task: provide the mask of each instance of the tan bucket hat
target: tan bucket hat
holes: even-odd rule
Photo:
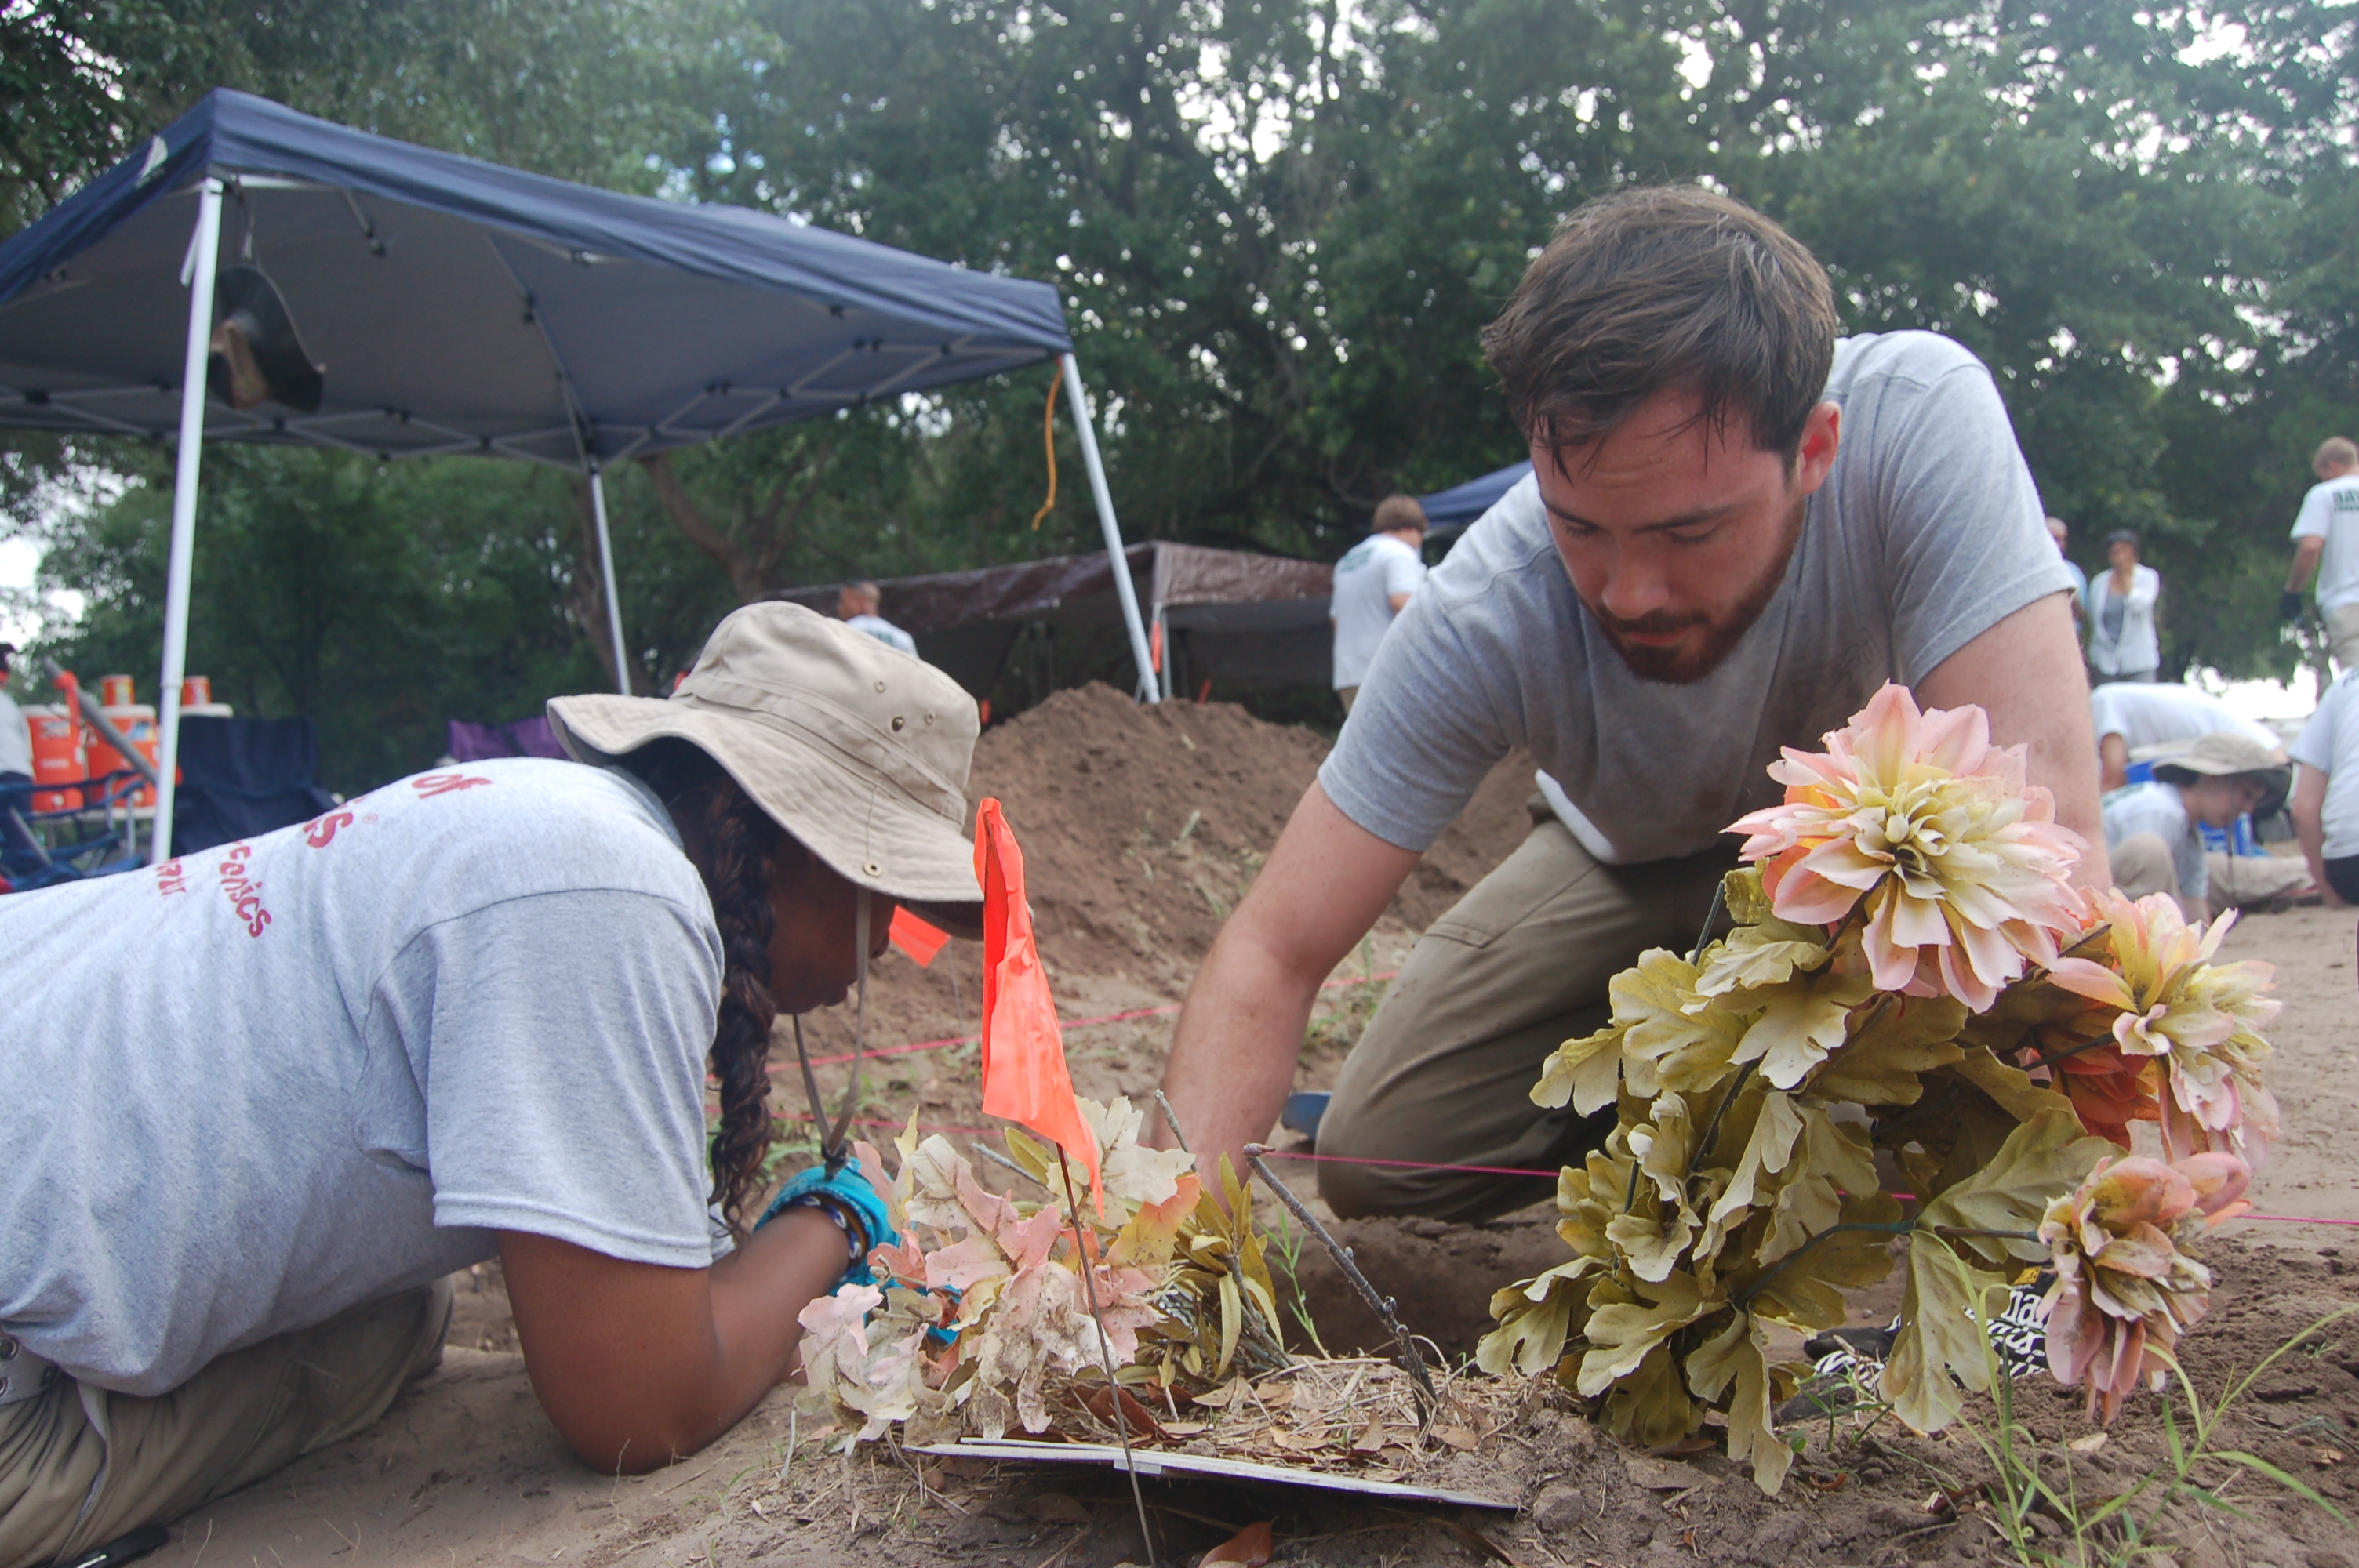
[[[2256,775],[2267,788],[2265,797],[2253,815],[2266,817],[2282,804],[2290,784],[2290,771],[2282,751],[2272,751],[2246,734],[2226,730],[2209,733],[2151,759],[2158,777],[2164,769],[2177,769],[2188,773],[2221,777],[2246,774]]]
[[[604,695],[558,697],[546,705],[557,741],[578,761],[604,765],[661,737],[682,738],[710,754],[777,824],[853,883],[894,897],[959,935],[980,933],[982,896],[964,823],[966,784],[980,723],[974,700],[942,671],[799,604],[766,602],[744,607],[721,621],[690,671],[669,699]]]

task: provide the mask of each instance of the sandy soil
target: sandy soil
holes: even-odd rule
[[[1142,1557],[1126,1490],[1112,1476],[1066,1467],[897,1465],[891,1454],[824,1455],[781,1393],[706,1453],[658,1476],[622,1480],[588,1474],[562,1447],[532,1399],[495,1264],[462,1280],[450,1351],[376,1429],[184,1520],[158,1564],[366,1562],[435,1563],[1005,1563],[1025,1568],[1101,1568]],[[1316,740],[1222,708],[1139,710],[1112,693],[1081,692],[993,731],[977,755],[976,794],[1000,793],[1026,843],[1045,951],[1069,1020],[1140,1013],[1072,1028],[1068,1046],[1082,1093],[1146,1095],[1156,1083],[1184,981],[1320,760]],[[1489,1483],[1520,1512],[1408,1510],[1256,1487],[1150,1483],[1164,1562],[1187,1561],[1251,1519],[1276,1519],[1282,1562],[1386,1564],[1496,1561],[1582,1565],[1692,1560],[1842,1563],[2006,1560],[1986,1521],[1925,1511],[1929,1496],[1989,1473],[1972,1440],[1820,1430],[1781,1498],[1768,1501],[1714,1454],[1665,1460],[1625,1453],[1537,1396],[1484,1445]],[[2273,961],[2286,1009],[2274,1033],[2288,1135],[2256,1193],[2262,1213],[2359,1225],[2359,1169],[2348,1153],[2359,1107],[2353,916],[2317,908],[2249,916],[2229,937],[2228,955]],[[2215,1313],[2183,1346],[2207,1394],[2334,1306],[2359,1303],[2359,1237],[2326,1224],[2253,1219],[2217,1246]],[[1456,1356],[1471,1350],[1490,1290],[1562,1258],[1546,1217],[1533,1213],[1477,1228],[1421,1221],[1355,1223],[1345,1237],[1409,1323]],[[1528,772],[1504,768],[1419,874],[1364,951],[1339,970],[1307,1045],[1299,1083],[1327,1084],[1412,935],[1521,838]],[[2345,1324],[2277,1367],[2228,1417],[2223,1435],[2357,1507],[2359,1328]],[[2250,1519],[2173,1517],[2175,1563],[2359,1566],[2359,1532],[2249,1476],[2232,1490]],[[959,1038],[973,1030],[977,951],[957,943],[928,971],[888,955],[871,994],[870,1048]],[[862,1116],[881,1128],[908,1118],[965,1136],[982,1125],[972,1044],[901,1051],[872,1064]],[[2120,1491],[2164,1452],[2158,1404],[2144,1396],[2096,1453],[2071,1456],[2085,1496]],[[1376,1346],[1375,1325],[1312,1248],[1297,1281],[1331,1352]],[[2091,1432],[2077,1402],[2037,1379],[2022,1386],[2027,1424],[2056,1445]],[[832,1056],[852,1044],[848,1015],[809,1021],[813,1054]],[[1896,1292],[1864,1292],[1853,1321],[1887,1320]],[[778,1114],[808,1115],[782,1076]],[[821,1069],[832,1096],[845,1069]]]

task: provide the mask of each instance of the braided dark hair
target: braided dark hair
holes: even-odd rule
[[[775,863],[783,848],[800,849],[707,752],[687,741],[664,738],[622,760],[662,798],[679,824],[711,899],[723,946],[724,969],[711,1067],[721,1087],[721,1119],[709,1146],[713,1195],[733,1232],[743,1238],[745,1207],[761,1188],[763,1162],[772,1141],[767,1065],[770,1038],[777,1010],[771,992],[770,946],[775,925],[772,893]]]

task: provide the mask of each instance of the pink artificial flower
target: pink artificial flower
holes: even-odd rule
[[[2177,1241],[2244,1210],[2251,1168],[2232,1155],[2205,1152],[2170,1165],[2142,1157],[2101,1160],[2076,1190],[2050,1203],[2038,1234],[2050,1248],[2058,1280],[2047,1297],[2047,1340],[2051,1370],[2063,1386],[2088,1382],[2089,1411],[2109,1423],[2142,1377],[2159,1389],[2179,1336],[2207,1311],[2211,1276],[2203,1265],[2180,1251]]]
[[[1864,905],[1864,950],[1878,989],[1951,996],[1981,1012],[2031,964],[2052,964],[2063,944],[2084,929],[2085,907],[2067,881],[2084,844],[2078,835],[2054,822],[2050,792],[2026,783],[2023,748],[1993,748],[1985,713],[1976,706],[1920,711],[1908,688],[1888,682],[1846,728],[1825,735],[1826,753],[1786,750],[1769,772],[1788,787],[1783,804],[1747,815],[1728,830],[1749,834],[1742,852],[1746,860],[1766,860],[1764,884],[1776,915],[1795,923],[1832,925]]]
[[[2120,1010],[2111,1027],[2117,1047],[2126,1056],[2158,1060],[2167,1070],[2159,1120],[2166,1152],[2173,1159],[2206,1151],[2233,1154],[2256,1168],[2279,1131],[2278,1106],[2261,1078],[2270,1048],[2258,1031],[2279,1012],[2282,1004],[2261,996],[2271,981],[2273,967],[2257,961],[2217,963],[2213,957],[2235,917],[2231,912],[2205,925],[2188,924],[2173,898],[2161,892],[2134,902],[2114,891],[2094,895],[2095,911],[2107,925],[2110,964],[2084,958],[2060,958],[2050,967],[2055,984]]]

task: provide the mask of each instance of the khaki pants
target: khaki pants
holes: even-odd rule
[[[2109,865],[2116,890],[2133,901],[2158,892],[2168,892],[2185,908],[2170,845],[2157,834],[2133,835],[2108,848]]]
[[[1347,716],[1352,710],[1360,687],[1354,686],[1335,688],[1339,699]]]
[[[2347,671],[2359,665],[2359,602],[2339,607],[2325,612],[2323,617],[2332,661],[2339,671]]]
[[[448,1281],[354,1307],[326,1323],[277,1336],[217,1358],[177,1389],[152,1399],[113,1393],[63,1377],[38,1398],[0,1408],[0,1568],[34,1568],[76,1555],[147,1524],[167,1522],[215,1498],[258,1481],[306,1454],[350,1436],[379,1420],[407,1381],[437,1365],[451,1307]]]
[[[1593,1032],[1608,1020],[1607,981],[1652,946],[1685,952],[1693,945],[1720,877],[1734,864],[1734,846],[1677,860],[1611,868],[1593,860],[1535,797],[1535,827],[1521,847],[1423,934],[1343,1069],[1318,1133],[1321,1155],[1549,1172],[1581,1156],[1613,1127],[1611,1109],[1593,1119],[1535,1107],[1527,1098],[1547,1055],[1568,1038]],[[1321,1163],[1321,1194],[1338,1215],[1417,1214],[1460,1221],[1485,1219],[1552,1195],[1556,1179],[1368,1164]]]

